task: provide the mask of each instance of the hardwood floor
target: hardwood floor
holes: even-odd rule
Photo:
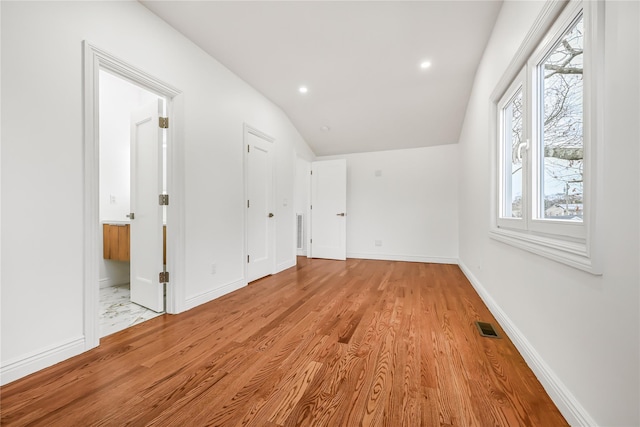
[[[502,339],[481,338],[474,323],[477,319],[498,325],[457,266],[430,264],[361,260],[336,261],[299,259],[298,267],[258,281],[245,288],[180,315],[165,315],[102,339],[100,347],[1,388],[1,425],[100,426],[383,426],[566,426],[567,424],[511,342],[499,328]]]

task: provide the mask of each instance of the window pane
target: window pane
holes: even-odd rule
[[[540,124],[542,139],[542,158],[540,176],[541,199],[539,215],[545,218],[582,221],[583,215],[583,49],[584,29],[582,15],[567,31],[550,52],[539,68],[541,85],[540,89],[543,101],[541,106],[544,123]]]
[[[523,141],[523,101],[522,88],[520,88],[502,111],[503,119],[503,150],[504,156],[503,160],[504,168],[503,197],[503,203],[501,216],[511,218],[522,218],[522,161],[520,148]]]

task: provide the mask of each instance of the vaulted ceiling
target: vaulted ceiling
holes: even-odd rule
[[[494,0],[478,1],[258,1],[140,1],[148,8],[276,104],[281,107],[317,155],[339,154],[431,146],[457,143],[476,70],[502,3]],[[298,90],[303,86],[308,90],[303,94]]]

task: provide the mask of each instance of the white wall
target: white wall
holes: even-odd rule
[[[603,218],[604,271],[602,276],[595,276],[489,239],[490,183],[489,97],[542,7],[542,2],[505,2],[477,74],[460,141],[460,260],[468,276],[484,296],[495,313],[501,314],[503,323],[567,419],[572,425],[640,426],[639,408],[639,311],[639,176],[638,171],[639,109],[639,8],[637,2],[606,1],[606,34],[605,141],[603,186],[605,190],[599,201]]]
[[[314,155],[281,110],[137,2],[2,2],[2,164],[2,346],[1,353],[3,382],[77,352],[83,341],[83,68],[82,41],[86,40],[182,91],[182,122],[185,152],[185,207],[186,280],[180,308],[189,308],[244,285],[243,268],[244,216],[243,173],[243,126],[244,122],[276,138],[277,261],[279,268],[295,264],[293,204],[283,202],[293,200],[294,152],[310,160]],[[217,274],[211,274],[211,263],[217,263]]]
[[[314,156],[282,111],[136,2],[1,2],[1,137],[2,141],[1,282],[2,374],[53,353],[83,338],[83,206],[82,39],[94,44],[180,89],[184,95],[183,119],[186,169],[186,276],[184,309],[243,285],[243,256],[242,126],[244,122],[276,138],[277,264],[281,267],[295,264],[293,214],[295,152],[310,161]],[[603,277],[593,276],[488,239],[489,183],[488,98],[542,5],[536,2],[506,2],[478,72],[459,146],[344,156],[349,164],[349,252],[383,256],[456,258],[457,212],[460,218],[460,259],[475,284],[482,287],[557,379],[577,406],[600,425],[638,425],[639,332],[638,163],[638,57],[638,4],[607,1],[607,57],[610,64],[607,80],[607,120],[603,208],[607,226],[603,231],[606,248]],[[217,263],[217,274],[211,275],[211,262]],[[567,415],[567,402],[556,401]],[[384,243],[376,250],[374,239]]]
[[[342,158],[347,159],[347,257],[356,258],[455,263],[458,257],[458,165],[458,150],[456,145],[434,147],[319,157],[318,161]],[[381,246],[376,246],[376,240],[381,241]]]
[[[297,157],[296,162],[295,187],[295,214],[303,214],[303,248],[297,251],[297,255],[302,256],[308,255],[308,245],[310,225],[309,217],[310,197],[310,191],[311,187],[310,178],[311,163],[307,160]]]

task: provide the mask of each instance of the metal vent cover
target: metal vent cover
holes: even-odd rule
[[[491,323],[477,321],[475,322],[481,336],[493,338],[500,338],[500,337]]]
[[[304,247],[304,236],[303,215],[301,214],[297,214],[296,216],[297,232],[297,249],[301,251]]]

